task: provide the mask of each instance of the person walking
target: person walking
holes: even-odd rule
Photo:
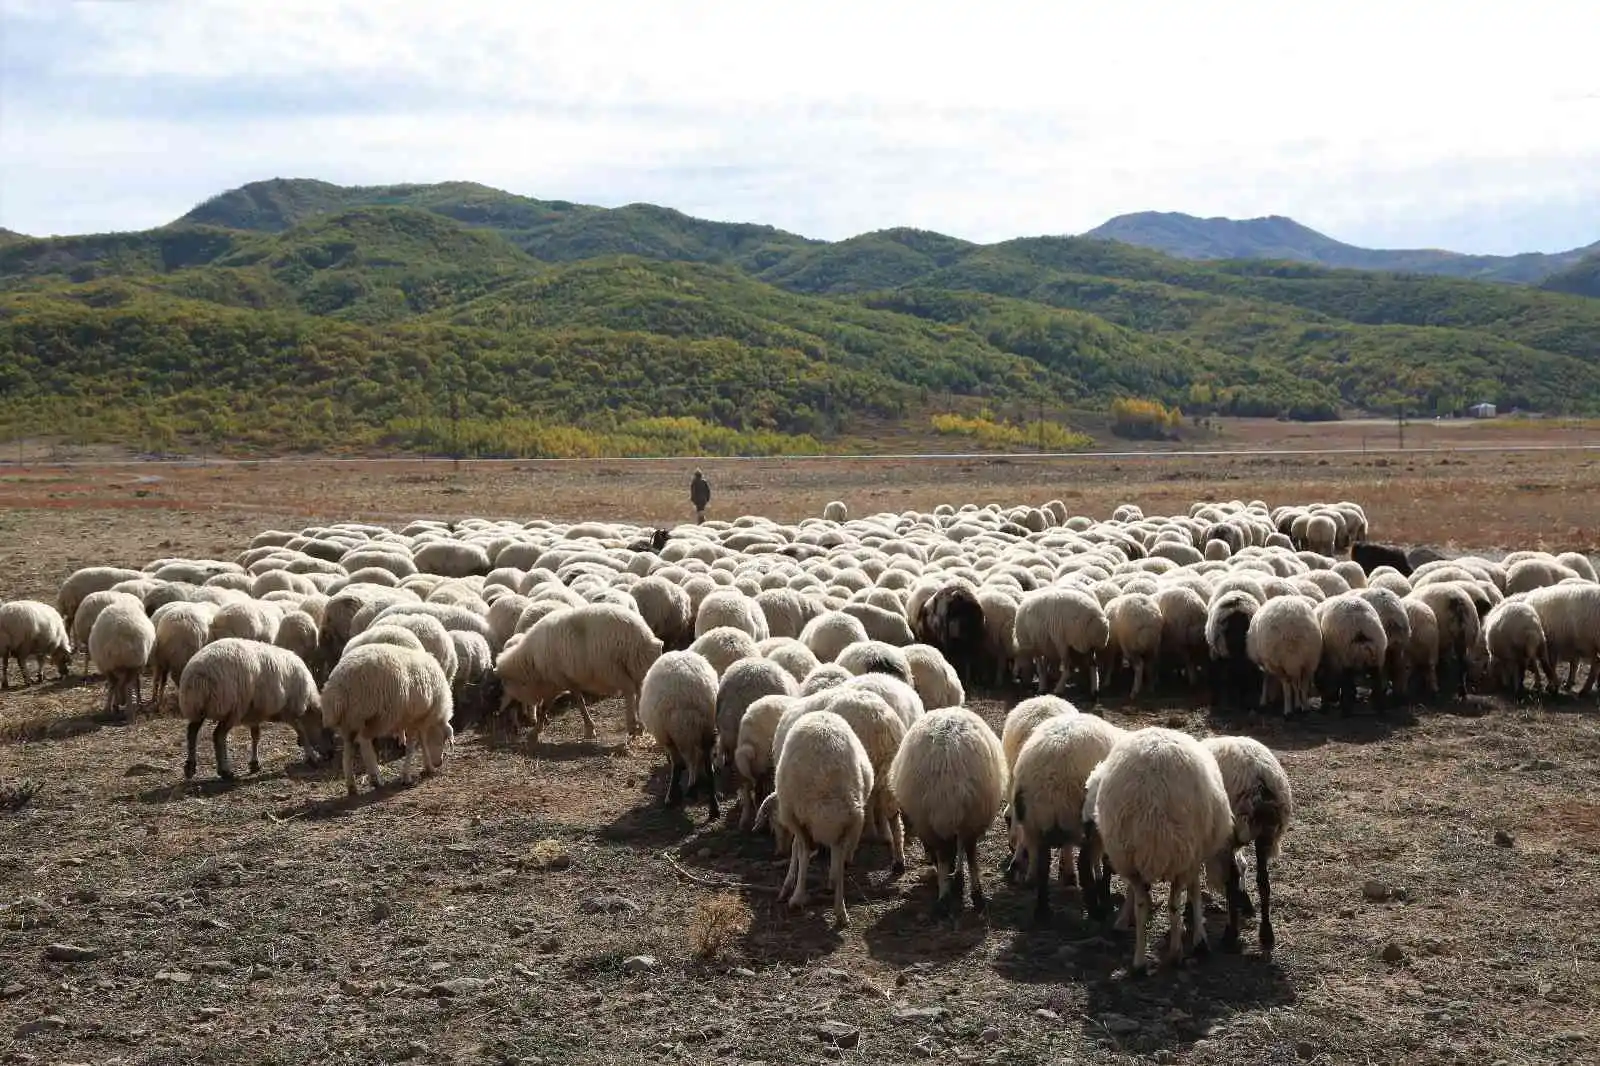
[[[705,513],[711,498],[711,489],[701,470],[696,469],[690,487],[690,498],[696,512],[697,522],[703,524],[705,520]]]

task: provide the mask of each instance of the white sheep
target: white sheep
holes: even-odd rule
[[[1137,593],[1126,593],[1111,600],[1104,608],[1110,631],[1109,648],[1113,654],[1120,654],[1132,666],[1133,676],[1130,698],[1137,699],[1147,682],[1153,679],[1160,648],[1164,616],[1154,596]]]
[[[417,747],[423,748],[423,774],[442,768],[444,749],[454,739],[450,721],[453,711],[451,688],[438,662],[426,652],[384,644],[373,644],[347,651],[333,668],[321,694],[323,727],[338,731],[343,741],[343,773],[348,794],[355,795],[354,753],[358,743],[367,774],[374,790],[383,787],[373,739],[386,736],[404,736],[407,745],[400,778],[405,785],[412,781],[412,756]]]
[[[419,572],[453,578],[487,574],[493,566],[483,546],[472,542],[440,540],[424,544],[415,551],[412,561]]]
[[[1109,624],[1103,609],[1095,597],[1079,589],[1054,586],[1025,594],[1017,608],[1015,630],[1017,653],[1020,658],[1033,661],[1041,691],[1064,695],[1074,662],[1081,663],[1086,671],[1088,694],[1092,700],[1098,693],[1099,681],[1097,659],[1110,640]]]
[[[1312,603],[1300,597],[1286,596],[1272,599],[1250,618],[1247,635],[1247,650],[1249,657],[1265,675],[1260,703],[1265,704],[1269,698],[1267,681],[1275,681],[1282,690],[1284,716],[1288,717],[1295,709],[1306,710],[1322,655],[1322,632]]]
[[[679,805],[697,786],[704,786],[708,797],[708,814],[713,820],[719,817],[713,752],[717,739],[718,677],[711,664],[695,652],[663,652],[649,668],[642,683],[639,701],[639,720],[669,758],[669,777],[664,802],[667,807]]]
[[[1441,581],[1418,585],[1408,598],[1424,603],[1433,613],[1437,627],[1437,659],[1447,680],[1440,682],[1441,687],[1462,698],[1467,695],[1468,659],[1481,637],[1481,621],[1474,601],[1461,582]]]
[[[1402,687],[1405,671],[1405,661],[1410,643],[1410,622],[1400,596],[1389,589],[1378,587],[1355,586],[1351,595],[1361,598],[1374,607],[1383,625],[1387,644],[1384,661],[1379,673],[1379,680],[1374,687],[1374,701],[1378,702],[1380,696],[1403,697]]]
[[[954,668],[936,648],[922,644],[912,644],[902,649],[912,672],[912,683],[925,707],[930,709],[963,706],[966,699],[964,689]]]
[[[758,642],[744,630],[733,627],[718,627],[708,631],[694,640],[688,649],[701,655],[709,661],[720,677],[735,663],[746,658],[760,657]]]
[[[15,657],[23,685],[28,682],[26,659],[35,659],[40,684],[44,682],[44,665],[47,658],[55,665],[60,679],[68,676],[73,647],[63,617],[54,607],[40,601],[18,600],[0,605],[0,690],[9,687],[7,674],[10,660]]]
[[[823,520],[842,524],[848,520],[848,509],[845,503],[835,500],[826,504],[823,510]]]
[[[639,612],[653,632],[666,648],[684,647],[694,635],[694,615],[689,595],[684,589],[660,576],[649,576],[634,584],[628,591],[635,601]]]
[[[799,701],[794,696],[766,696],[756,700],[747,708],[740,721],[732,762],[738,776],[741,814],[741,828],[748,830],[754,825],[758,798],[764,798],[765,786],[772,769],[775,733],[785,711]]]
[[[88,648],[96,669],[107,678],[106,712],[121,708],[130,722],[134,719],[141,700],[140,688],[142,672],[149,661],[155,643],[155,629],[136,598],[124,594],[105,604],[96,617],[88,637]]]
[[[973,908],[981,911],[986,904],[977,863],[977,844],[998,814],[1004,800],[1007,771],[1000,740],[982,718],[965,708],[950,708],[927,712],[907,731],[890,769],[891,788],[911,829],[931,853],[939,885],[936,909],[941,913],[959,904],[963,854],[971,881],[970,891]]]
[[[1549,648],[1550,661],[1557,666],[1564,660],[1569,665],[1563,688],[1571,689],[1575,683],[1580,665],[1587,659],[1589,665],[1588,676],[1580,695],[1587,695],[1594,690],[1600,670],[1600,585],[1580,582],[1560,584],[1537,589],[1527,595],[1527,602],[1538,612]]]
[[[834,662],[855,676],[873,673],[883,674],[910,683],[912,676],[909,660],[901,648],[879,641],[870,640],[853,644],[842,651]]]
[[[212,738],[219,778],[234,780],[226,744],[228,733],[239,725],[249,726],[251,738],[249,773],[259,772],[260,724],[269,721],[281,721],[294,728],[308,763],[320,761],[314,742],[320,731],[320,698],[315,681],[304,661],[288,650],[238,638],[225,638],[201,647],[184,666],[177,686],[180,715],[187,721],[185,779],[192,778],[196,771],[196,745],[203,721],[215,722]]]
[[[824,663],[813,670],[801,684],[801,696],[810,696],[846,683],[853,677],[848,671],[834,663]]]
[[[853,857],[866,824],[875,783],[871,761],[859,738],[843,718],[825,710],[805,716],[791,729],[775,766],[774,791],[767,802],[776,806],[775,820],[792,838],[791,856],[781,895],[787,895],[790,907],[801,908],[807,903],[806,874],[813,850],[820,845],[830,850],[835,917],[839,925],[848,925],[849,919],[845,903],[845,866]]]
[[[550,702],[566,691],[577,695],[587,740],[595,737],[595,726],[584,699],[620,694],[624,696],[627,733],[630,738],[640,732],[637,712],[640,688],[649,669],[664,648],[637,612],[604,603],[562,610],[541,620],[514,646],[500,653],[494,672],[504,688],[502,710],[516,702],[533,712],[535,742],[547,719]]]
[[[262,601],[252,600],[227,604],[218,608],[212,619],[209,631],[209,640],[214,641],[229,637],[253,640],[269,644],[273,642],[282,616],[274,607]]]
[[[748,708],[765,696],[798,696],[799,684],[780,664],[768,658],[749,658],[733,663],[720,678],[715,695],[715,711],[719,759],[724,766],[733,766],[743,720]]]
[[[1276,942],[1270,915],[1269,861],[1278,855],[1282,839],[1293,817],[1294,805],[1292,788],[1281,764],[1269,748],[1250,737],[1221,736],[1208,738],[1201,743],[1218,763],[1234,820],[1233,844],[1225,853],[1214,858],[1208,868],[1208,878],[1226,890],[1229,904],[1229,919],[1222,943],[1224,950],[1239,950],[1238,915],[1254,913],[1251,901],[1240,883],[1240,875],[1234,853],[1238,847],[1253,843],[1260,908],[1258,933],[1263,955],[1270,955]]]
[[[143,611],[142,601],[130,594],[107,589],[94,591],[84,595],[79,602],[71,622],[71,637],[74,647],[83,649],[85,674],[91,670],[91,657],[88,641],[94,623],[103,609],[109,604],[124,598],[134,603]]]
[[[1406,611],[1411,634],[1406,651],[1404,676],[1401,683],[1402,692],[1411,693],[1419,681],[1426,695],[1436,695],[1438,688],[1439,631],[1433,610],[1426,604],[1409,595],[1402,598],[1402,604]]]
[[[848,684],[831,691],[825,699],[826,709],[844,719],[859,738],[873,768],[874,784],[869,801],[866,824],[891,847],[892,873],[904,873],[905,863],[902,826],[895,794],[890,788],[890,767],[907,732],[907,722],[878,692]]]
[[[1165,960],[1175,964],[1183,955],[1182,899],[1188,895],[1194,949],[1201,950],[1206,940],[1200,888],[1205,865],[1230,847],[1234,839],[1234,822],[1224,782],[1216,760],[1199,742],[1185,733],[1160,727],[1146,727],[1122,737],[1095,771],[1086,790],[1085,835],[1092,835],[1113,869],[1126,880],[1133,903],[1136,936],[1130,973],[1145,971],[1152,884],[1169,883],[1168,911],[1169,939]],[[1091,892],[1094,912],[1104,914],[1105,896]]]
[[[808,622],[798,639],[810,649],[821,663],[832,663],[849,645],[870,639],[862,622],[852,615],[837,611],[832,611],[820,615]]]
[[[756,601],[733,589],[718,589],[707,594],[701,601],[696,613],[694,635],[697,639],[713,629],[728,627],[745,631],[756,643],[771,636],[765,616]]]
[[[208,643],[210,623],[217,609],[215,605],[197,602],[171,604],[159,610],[153,618],[155,626],[155,640],[150,660],[153,676],[151,705],[159,707],[169,680],[175,685],[179,684],[188,662]]]
[[[803,644],[794,638],[773,637],[758,645],[758,652],[764,657],[776,662],[799,684],[820,664],[815,655]]]
[[[1257,595],[1249,588],[1233,587],[1225,589],[1220,582],[1217,593],[1209,606],[1205,628],[1206,644],[1212,661],[1213,677],[1213,708],[1220,708],[1230,694],[1241,708],[1251,708],[1258,697],[1257,688],[1260,673],[1248,654],[1248,634],[1253,618],[1265,601],[1264,595]]]
[[[1080,879],[1087,886],[1095,876],[1086,864],[1075,869],[1072,848],[1084,844],[1083,819],[1084,792],[1089,776],[1126,732],[1096,716],[1074,713],[1053,716],[1040,722],[1024,743],[1012,769],[1007,820],[1015,840],[1009,872],[1014,877],[1030,866],[1036,889],[1035,920],[1041,925],[1049,923],[1049,865],[1051,849],[1061,848],[1060,875],[1064,885]]]
[[[1059,716],[1070,716],[1079,713],[1077,708],[1067,700],[1053,695],[1044,695],[1023,700],[1009,711],[1004,720],[1001,733],[1002,747],[1008,772],[1012,769],[1022,748],[1035,730],[1046,721]]]
[[[76,570],[64,580],[58,591],[56,608],[64,621],[74,621],[82,601],[92,593],[108,591],[121,582],[138,579],[143,576],[141,571],[118,567],[102,566],[92,566]],[[88,633],[86,628],[81,636],[74,632],[75,641],[81,645],[86,641]]]
[[[1317,606],[1316,611],[1322,638],[1322,656],[1320,670],[1324,677],[1325,702],[1329,702],[1329,693],[1348,710],[1356,699],[1358,678],[1365,676],[1374,677],[1374,688],[1382,688],[1375,678],[1383,668],[1387,654],[1387,634],[1377,609],[1353,592],[1331,597]]]
[[[373,624],[405,629],[416,635],[425,650],[438,661],[453,689],[459,665],[451,638],[444,625],[436,618],[428,615],[403,611],[395,613],[385,610]]]
[[[1525,674],[1530,667],[1534,670],[1536,685],[1542,677],[1548,690],[1554,693],[1556,686],[1555,669],[1539,613],[1533,605],[1521,599],[1508,599],[1493,608],[1484,620],[1484,636],[1493,676],[1517,699],[1525,694]]]

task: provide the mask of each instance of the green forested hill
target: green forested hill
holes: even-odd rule
[[[1028,238],[984,246],[917,229],[886,230],[826,244],[767,227],[710,222],[644,204],[611,210],[519,197],[471,184],[350,188],[300,181],[259,183],[216,197],[166,228],[137,233],[0,241],[0,428],[172,446],[197,439],[265,449],[454,447],[509,454],[693,450],[783,451],[854,431],[862,420],[907,419],[924,429],[930,411],[947,405],[1103,410],[1117,396],[1147,397],[1190,410],[1312,418],[1398,403],[1445,411],[1479,399],[1551,412],[1600,410],[1600,301],[1534,288],[1249,260],[1201,263],[1101,239]]]

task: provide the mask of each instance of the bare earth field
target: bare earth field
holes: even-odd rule
[[[892,879],[884,845],[867,842],[849,873],[850,928],[837,931],[823,889],[805,914],[779,908],[772,841],[707,821],[704,806],[663,811],[664,761],[646,740],[622,749],[620,706],[600,707],[600,742],[584,743],[575,714],[558,717],[537,748],[461,736],[440,777],[347,801],[336,771],[304,767],[280,730],[266,730],[262,772],[231,787],[181,778],[183,727],[170,717],[129,726],[99,717],[102,690],[77,676],[0,694],[0,824],[0,1063],[101,1063],[803,1063],[829,1061],[1296,1063],[1592,1063],[1600,1060],[1600,728],[1592,699],[1515,706],[1491,699],[1375,715],[1211,720],[1202,693],[1174,693],[1138,708],[1110,700],[1112,721],[1254,734],[1279,752],[1296,788],[1298,815],[1273,878],[1279,949],[1264,962],[1246,925],[1246,951],[1128,980],[1129,937],[1087,923],[1074,889],[1057,890],[1055,926],[1031,928],[1031,893],[988,875],[989,911],[935,923],[928,867]],[[858,514],[954,502],[1065,500],[1072,509],[1100,516],[1122,501],[1159,514],[1205,499],[1361,500],[1379,539],[1488,550],[1534,547],[1600,549],[1600,455],[1477,452],[1452,455],[910,462],[702,462],[714,486],[713,514],[802,518],[836,497]],[[417,515],[682,520],[690,462],[274,465],[216,467],[28,467],[0,470],[0,599],[53,596],[61,577],[87,563],[141,564],[156,555],[233,555],[260,529],[356,518],[400,522]],[[997,726],[1019,694],[987,693],[972,705]],[[50,958],[52,943],[90,949],[78,962]],[[1001,861],[998,829],[982,851],[987,872]]]

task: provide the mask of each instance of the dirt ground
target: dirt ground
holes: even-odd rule
[[[183,727],[170,717],[127,726],[97,714],[102,690],[75,677],[0,693],[0,1063],[511,1063],[941,1061],[988,1063],[1590,1063],[1600,1060],[1600,730],[1593,700],[1515,706],[1485,698],[1376,716],[1211,720],[1194,693],[1136,707],[1108,700],[1112,721],[1251,733],[1278,751],[1295,785],[1298,813],[1273,879],[1278,951],[1264,962],[1246,925],[1246,951],[1128,980],[1129,938],[1086,922],[1074,890],[1057,890],[1055,926],[1033,929],[1030,892],[1001,883],[999,833],[982,850],[991,904],[986,915],[933,922],[931,873],[917,862],[896,880],[882,844],[866,844],[849,874],[850,928],[837,931],[823,890],[805,914],[779,908],[772,842],[708,820],[703,806],[663,810],[664,762],[647,741],[622,749],[620,707],[601,706],[599,743],[585,743],[575,714],[558,718],[537,748],[460,737],[442,776],[346,801],[335,770],[304,767],[283,730],[266,730],[262,773],[220,788],[204,750],[199,780],[182,783]],[[857,513],[954,502],[1062,499],[1087,514],[1132,501],[1157,514],[1204,498],[1357,499],[1367,507],[1377,538],[1481,548],[1600,547],[1597,460],[1579,453],[1475,453],[1372,460],[1150,458],[1118,462],[702,463],[716,488],[713,513],[759,512],[794,520],[839,497]],[[682,516],[689,464],[617,463],[462,466],[293,464],[216,468],[24,468],[0,473],[0,598],[52,598],[62,576],[87,562],[137,564],[161,554],[232,556],[255,532],[331,519],[469,515],[670,521]],[[997,726],[1016,694],[989,693],[972,705]],[[51,944],[87,949],[90,958],[61,960]]]

